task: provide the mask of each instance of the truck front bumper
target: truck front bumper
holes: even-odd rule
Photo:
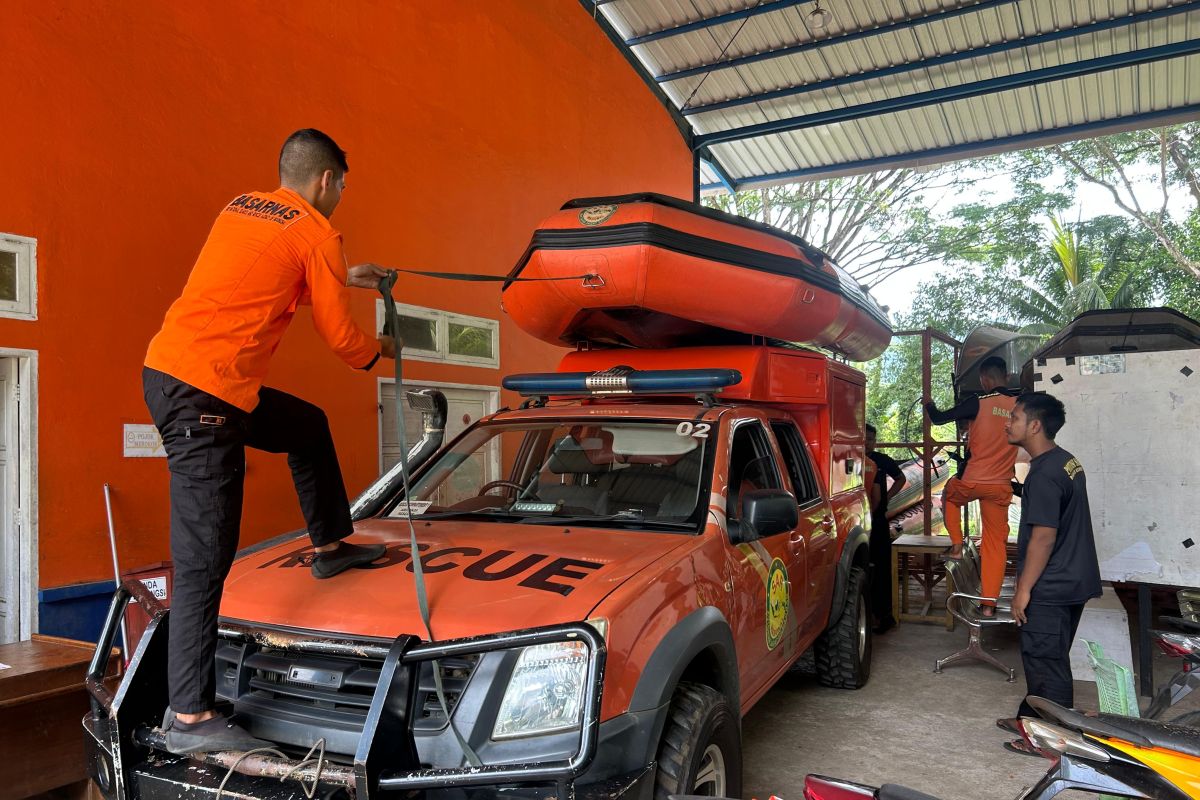
[[[187,758],[170,755],[163,748],[163,735],[156,727],[166,708],[165,669],[168,613],[138,580],[130,580],[117,589],[86,680],[93,708],[84,721],[89,773],[108,800],[168,797],[245,797],[249,798],[352,797],[362,800],[405,792],[449,792],[457,797],[486,795],[532,797],[581,795],[574,783],[592,764],[600,734],[599,716],[605,654],[604,641],[590,625],[570,624],[451,641],[424,643],[409,635],[398,636],[388,649],[352,763],[334,763],[315,753],[301,760],[280,753],[219,753]],[[585,643],[588,651],[578,751],[572,756],[553,760],[460,767],[430,767],[419,762],[412,728],[417,687],[416,670],[423,662],[564,641]],[[135,600],[152,617],[114,696],[102,682],[120,621],[130,600]],[[644,781],[645,768],[634,775],[596,782],[598,797],[621,797]],[[300,651],[315,647],[328,654],[340,644],[325,637],[293,636],[285,642],[273,637],[273,646]],[[343,645],[351,651],[358,646],[349,641]]]

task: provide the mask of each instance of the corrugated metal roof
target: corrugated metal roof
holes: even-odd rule
[[[702,159],[698,180],[707,192],[896,167],[927,164],[1200,117],[1200,0],[820,0],[832,17],[822,30],[813,25],[814,0],[580,0],[659,94]]]

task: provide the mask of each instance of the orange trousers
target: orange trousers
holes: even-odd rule
[[[1006,545],[1009,534],[1008,517],[1008,508],[1012,500],[1012,492],[1009,484],[989,484],[969,483],[953,477],[947,483],[943,491],[945,525],[954,545],[959,547],[963,540],[961,517],[962,507],[974,499],[979,502],[982,521],[981,554],[981,581],[982,597],[998,597],[1003,581],[1006,563]]]

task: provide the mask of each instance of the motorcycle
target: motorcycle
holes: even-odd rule
[[[1022,718],[1018,724],[1026,743],[1053,763],[1040,781],[1021,795],[1018,800],[1047,800],[1071,789],[1120,797],[1156,800],[1200,800],[1200,730],[1161,721],[1105,714],[1091,715],[1063,707],[1040,697],[1028,700],[1042,719]],[[811,774],[805,778],[804,800],[934,800],[938,798],[893,784],[877,788]]]
[[[1200,623],[1185,618],[1161,617],[1161,621],[1175,627],[1177,631],[1151,630],[1151,635],[1158,647],[1169,656],[1181,658],[1183,663],[1181,668],[1168,683],[1157,694],[1143,716],[1148,719],[1162,720],[1164,714],[1200,685]],[[1200,725],[1200,711],[1195,711],[1178,716],[1171,720],[1172,724],[1193,726]]]

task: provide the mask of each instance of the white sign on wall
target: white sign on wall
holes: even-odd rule
[[[125,457],[136,458],[166,457],[166,453],[162,443],[161,437],[155,426],[151,424],[128,424],[124,424],[123,453]]]

